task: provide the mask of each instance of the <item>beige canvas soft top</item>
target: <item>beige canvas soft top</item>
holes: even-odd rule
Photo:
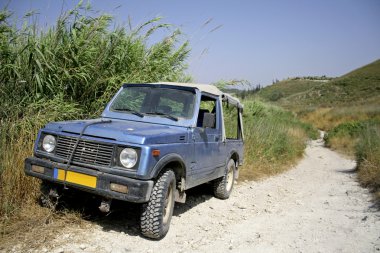
[[[218,96],[221,96],[223,100],[228,101],[228,103],[232,104],[242,109],[244,107],[243,106],[238,99],[226,93],[224,93],[215,86],[214,85],[206,84],[185,83],[170,82],[161,82],[157,83],[150,83],[153,84],[160,84],[177,86],[188,87],[192,87],[197,89],[203,92]]]

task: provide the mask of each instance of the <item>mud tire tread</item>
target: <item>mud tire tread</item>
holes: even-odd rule
[[[175,173],[171,170],[166,170],[158,179],[153,188],[150,198],[149,202],[143,204],[141,213],[140,222],[141,233],[145,236],[149,238],[156,239],[160,239],[164,237],[167,233],[169,229],[171,219],[174,207],[174,195],[172,199],[173,200],[172,209],[168,211],[170,211],[170,216],[167,224],[164,224],[163,217],[164,217],[165,201],[166,196],[170,186],[172,183],[172,194],[174,194],[175,186]]]

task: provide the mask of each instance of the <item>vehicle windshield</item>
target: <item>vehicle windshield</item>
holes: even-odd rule
[[[195,98],[195,93],[190,91],[178,89],[149,86],[125,86],[112,103],[110,110],[113,111],[133,114],[143,118],[145,115],[165,117],[172,120],[177,121],[180,119],[189,119],[193,117]]]

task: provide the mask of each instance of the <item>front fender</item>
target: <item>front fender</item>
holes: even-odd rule
[[[186,167],[185,163],[183,159],[180,155],[174,153],[170,153],[161,158],[156,164],[153,168],[150,174],[150,178],[156,178],[162,170],[164,168],[170,163],[175,162],[180,164],[183,170],[183,176],[186,177]]]

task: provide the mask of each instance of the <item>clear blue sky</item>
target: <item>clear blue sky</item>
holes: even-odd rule
[[[295,76],[316,75],[339,76],[368,63],[380,58],[380,0],[283,0],[279,1],[271,0],[256,1],[252,0],[193,0],[187,1],[161,0],[124,0],[92,0],[89,1],[94,9],[113,15],[118,23],[126,23],[129,15],[132,19],[132,23],[136,25],[157,16],[164,16],[164,22],[173,24],[180,28],[184,34],[183,39],[189,39],[192,50],[189,60],[189,74],[193,76],[195,81],[203,83],[213,82],[222,79],[245,79],[254,84],[268,85],[275,79],[281,79]],[[38,10],[40,22],[53,25],[62,8],[69,9],[76,5],[77,1],[41,0],[0,0],[0,8],[9,3],[8,7],[16,17],[20,17],[29,10]],[[212,19],[208,26],[202,26],[208,19]],[[212,32],[218,26],[222,27]]]

